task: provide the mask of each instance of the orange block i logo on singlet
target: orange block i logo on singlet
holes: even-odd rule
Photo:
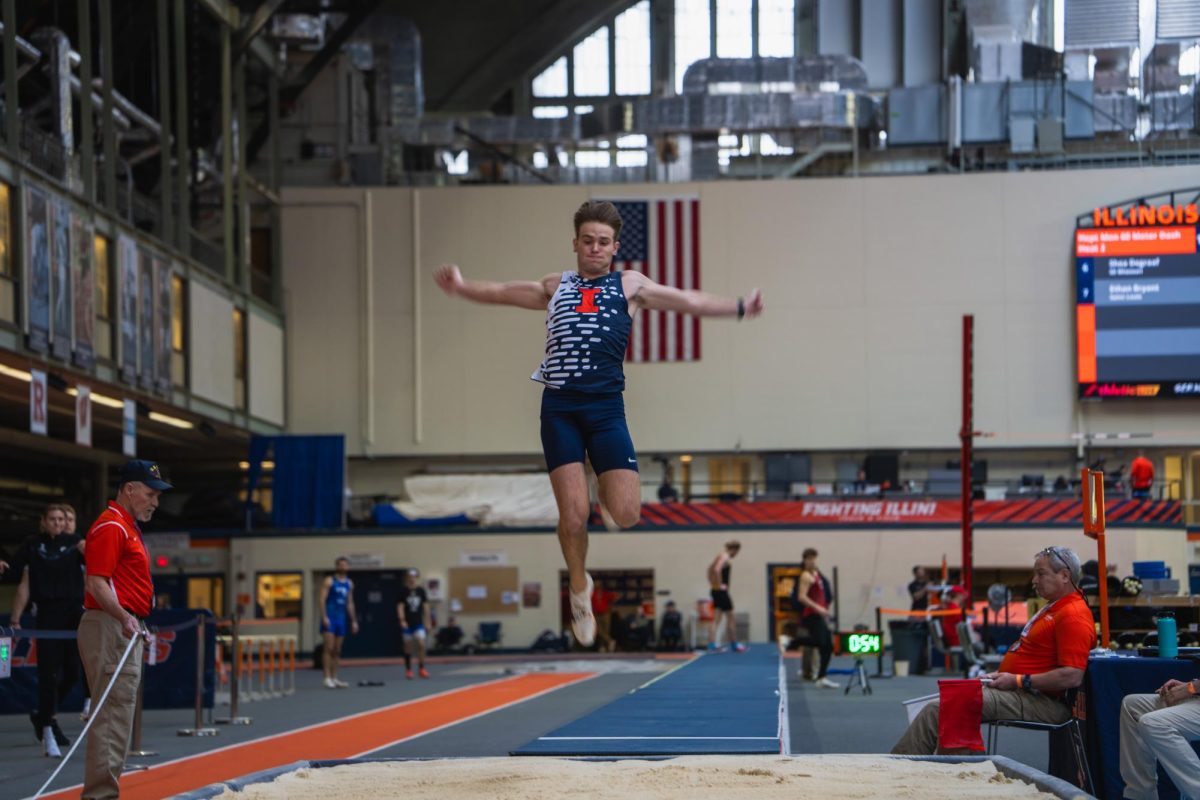
[[[600,292],[600,288],[581,288],[580,291],[582,295],[582,303],[574,309],[578,313],[583,313],[594,314],[599,313],[599,309],[595,302],[596,295]]]

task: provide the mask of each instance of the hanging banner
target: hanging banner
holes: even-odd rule
[[[30,431],[35,434],[48,435],[48,423],[47,377],[45,371],[31,370],[30,397]]]
[[[148,251],[139,247],[138,254],[139,275],[138,280],[139,305],[138,338],[139,357],[138,362],[139,386],[148,390],[154,389],[155,367],[154,332],[155,324],[154,303],[155,295],[154,262],[152,254]]]
[[[26,187],[26,231],[26,260],[28,319],[29,326],[27,344],[31,350],[41,353],[49,352],[51,260],[50,251],[49,206],[46,194],[40,189],[32,185]]]
[[[52,236],[51,256],[52,320],[52,354],[56,358],[68,361],[71,351],[72,303],[71,283],[70,207],[64,199],[57,199],[51,204]]]
[[[136,383],[138,338],[137,336],[138,288],[137,247],[135,241],[129,236],[120,234],[117,243],[119,288],[120,334],[120,379],[129,384]]]
[[[81,385],[77,387],[76,404],[76,444],[88,447],[92,447],[92,408],[90,387]]]
[[[136,401],[129,399],[124,399],[123,422],[122,451],[125,456],[132,458],[136,456]]]
[[[154,334],[156,361],[156,391],[169,397],[172,382],[171,372],[172,350],[172,265],[164,259],[155,259],[156,294],[157,300]]]
[[[93,249],[94,231],[90,222],[77,212],[71,212],[71,253],[74,318],[73,357],[74,364],[88,371],[94,366],[95,310],[95,280],[93,270]]]

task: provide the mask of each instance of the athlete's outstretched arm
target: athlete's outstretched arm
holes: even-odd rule
[[[738,316],[755,317],[763,311],[763,300],[761,291],[756,288],[744,297],[725,297],[696,290],[685,290],[659,284],[642,274],[634,271],[626,271],[621,274],[627,298],[646,309],[672,311],[698,316]]]
[[[534,310],[545,310],[561,276],[557,274],[548,275],[538,281],[516,281],[508,282],[476,281],[464,279],[458,266],[453,264],[443,264],[434,271],[435,282],[448,296],[460,296],[472,301],[480,303],[507,305]]]

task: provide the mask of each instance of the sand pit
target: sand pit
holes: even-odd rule
[[[850,798],[912,798],[916,800],[969,800],[973,798],[1052,798],[1026,782],[1005,777],[991,762],[952,764],[909,761],[876,756],[815,755],[811,756],[690,756],[661,761],[632,760],[591,762],[525,757],[366,763],[322,768],[301,768],[267,783],[250,785],[242,792],[227,791],[219,797],[235,800],[370,799],[440,800],[479,798],[489,800],[533,800],[539,798],[617,798],[632,800],[694,800],[711,797],[723,800],[764,800],[805,797]]]

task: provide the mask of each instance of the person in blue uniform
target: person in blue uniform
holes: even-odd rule
[[[413,676],[412,663],[413,649],[417,651],[419,674],[422,679],[430,677],[425,665],[428,631],[432,626],[431,615],[426,590],[420,585],[419,571],[411,568],[405,576],[405,585],[400,591],[397,604],[397,613],[403,638],[406,678],[411,680]]]
[[[633,316],[639,309],[671,311],[698,316],[755,317],[763,310],[762,293],[756,288],[743,297],[727,297],[661,285],[636,270],[613,271],[613,261],[620,247],[621,215],[611,202],[587,201],[574,214],[575,270],[550,273],[539,280],[503,282],[465,280],[457,264],[443,264],[434,271],[435,282],[447,294],[479,303],[505,305],[547,312],[545,358],[530,378],[544,385],[541,410],[542,444],[559,513],[557,533],[568,571],[572,633],[581,646],[591,646],[597,633],[591,600],[594,583],[586,571],[587,525],[591,509],[584,461],[588,458],[598,479],[601,508],[618,527],[629,528],[640,519],[641,491],[636,453],[627,427],[622,394],[625,384],[623,366]]]
[[[335,563],[336,573],[326,577],[322,585],[320,602],[323,609],[322,617],[324,684],[327,689],[346,688],[349,684],[338,679],[341,650],[346,633],[358,633],[358,626],[353,595],[353,581],[348,578],[349,561],[344,557],[339,557]]]

